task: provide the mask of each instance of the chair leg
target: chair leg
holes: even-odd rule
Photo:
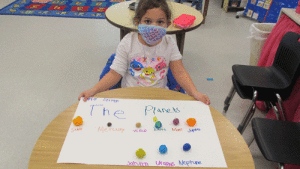
[[[251,104],[243,120],[239,125],[237,129],[242,135],[244,131],[251,120],[255,112],[256,107],[255,103],[257,98],[257,91],[255,90],[253,94],[253,96]]]
[[[283,163],[279,163],[279,165],[278,163],[279,169],[284,169],[284,164]]]
[[[270,102],[264,102],[265,106],[265,111],[267,114],[272,107],[270,104]]]
[[[277,93],[276,92],[277,101],[279,105],[280,110],[283,121],[286,121],[286,118],[285,118],[282,106],[282,100],[279,94]]]
[[[279,121],[279,115],[280,117],[279,113],[278,108],[277,108],[275,103],[271,103],[271,105],[275,113],[277,121],[278,119]]]
[[[226,113],[234,96],[236,92],[235,88],[234,87],[233,85],[232,88],[231,88],[229,93],[227,97],[224,102],[223,115],[226,115]]]
[[[248,147],[250,147],[254,140],[255,140],[254,135],[252,135],[252,137],[249,143],[247,143]]]

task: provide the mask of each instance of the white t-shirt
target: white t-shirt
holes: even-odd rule
[[[155,46],[151,47],[144,45],[138,41],[138,32],[131,32],[126,35],[122,40],[118,46],[115,58],[110,68],[117,72],[123,77],[121,83],[121,87],[131,87],[142,86],[162,88],[167,88],[167,76],[170,61],[174,61],[182,59],[182,56],[179,51],[176,43],[170,35],[164,36],[161,42]]]

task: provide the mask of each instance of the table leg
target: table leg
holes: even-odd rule
[[[125,29],[120,29],[120,42],[122,40],[124,36],[130,32],[131,31],[129,31]]]
[[[183,55],[184,44],[185,36],[185,32],[183,33],[176,34],[176,38],[178,47],[181,54]]]
[[[203,19],[202,24],[205,24],[205,21],[207,14],[209,2],[209,0],[205,0],[204,8],[203,15]]]

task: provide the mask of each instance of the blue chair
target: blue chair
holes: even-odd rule
[[[175,79],[170,69],[169,68],[167,75],[167,86],[168,86],[170,90],[177,91],[185,94],[185,93],[184,89],[180,87],[180,86]],[[111,66],[116,54],[115,53],[111,55],[106,64],[106,65],[103,70],[100,76],[99,80],[103,78],[105,74],[107,74],[110,70],[110,66]],[[110,87],[110,91],[112,89],[116,89],[121,87],[121,79],[116,85],[111,88]]]

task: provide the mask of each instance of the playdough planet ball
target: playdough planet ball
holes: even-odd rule
[[[142,149],[138,149],[136,152],[136,156],[140,159],[144,157],[146,154],[144,150]]]
[[[73,124],[77,126],[81,125],[83,122],[82,117],[78,116],[74,119],[73,120]]]
[[[136,127],[139,128],[141,127],[141,123],[136,123]]]
[[[189,151],[191,149],[191,145],[188,143],[187,143],[183,145],[183,150],[185,151]]]
[[[192,118],[190,118],[186,121],[189,126],[193,127],[196,123],[196,119]]]
[[[157,117],[154,117],[153,120],[155,123],[157,121]]]
[[[110,123],[109,121],[107,124],[108,127],[111,127],[112,125],[111,121]]]
[[[173,124],[177,126],[179,124],[179,120],[180,119],[176,118],[173,120]]]
[[[167,148],[166,145],[162,145],[159,147],[159,151],[161,154],[165,154],[167,152]]]
[[[158,120],[155,124],[155,127],[158,129],[162,127],[162,123],[159,121]]]

